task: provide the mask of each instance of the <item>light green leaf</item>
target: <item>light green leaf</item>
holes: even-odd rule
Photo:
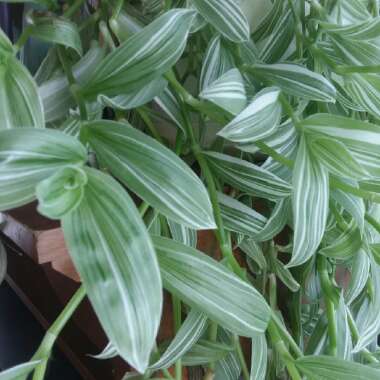
[[[117,356],[118,354],[117,350],[113,345],[110,341],[100,354],[96,355],[91,355],[91,357],[92,357],[99,360],[105,360],[113,358]]]
[[[154,80],[153,80],[144,87],[134,92],[118,95],[114,97],[109,97],[105,95],[100,94],[96,100],[104,106],[106,106],[120,110],[128,110],[139,107],[153,100],[156,96],[160,96],[167,86],[167,81],[162,77],[160,77]]]
[[[253,237],[263,229],[266,223],[267,219],[256,211],[235,199],[222,193],[218,193],[218,200],[220,205],[222,218],[226,229],[232,231]]]
[[[222,179],[229,184],[244,192],[264,198],[275,200],[289,196],[291,191],[291,187],[288,183],[271,173],[254,164],[231,156],[215,152],[205,152],[205,155],[213,171]]]
[[[203,60],[201,73],[200,76],[200,91],[208,87],[224,74],[234,67],[234,59],[232,53],[228,49],[225,43],[220,35],[216,35],[210,42],[208,46]]]
[[[7,270],[7,253],[5,248],[1,241],[0,242],[0,284],[2,283],[5,277]]]
[[[293,193],[292,197],[294,226],[294,234],[293,251],[291,260],[287,266],[291,267],[300,265],[305,262],[314,255],[322,239],[324,233],[328,212],[329,190],[329,180],[327,170],[312,155],[308,146],[305,136],[302,136],[297,155],[293,177]]]
[[[309,70],[302,66],[294,64],[256,64],[249,67],[248,70],[264,79],[279,87],[287,94],[306,99],[325,102],[335,102],[336,94],[335,87],[325,78],[322,75]]]
[[[277,277],[283,282],[285,286],[293,292],[297,292],[300,288],[300,284],[297,282],[288,268],[286,268],[282,262],[276,258],[275,257],[273,261],[272,259],[272,268]]]
[[[317,380],[335,380],[339,379],[352,380],[377,380],[380,375],[380,370],[375,369],[361,364],[347,361],[330,356],[305,356],[296,360],[295,364],[299,370],[303,372],[306,376],[310,376],[310,379]]]
[[[230,352],[234,350],[233,346],[218,342],[214,342],[205,340],[201,340],[191,348],[181,359],[184,366],[192,366],[205,365],[211,362],[216,362],[226,357]]]
[[[83,53],[81,41],[78,28],[76,24],[64,18],[43,16],[41,17],[32,17],[29,27],[31,32],[31,36],[49,42],[65,46],[74,49],[80,56]]]
[[[193,171],[176,155],[170,150],[155,140],[126,123],[121,123],[104,120],[100,121],[87,123],[82,129],[82,136],[94,149],[102,164],[107,166],[115,176],[134,192],[164,215],[179,223],[195,229],[206,229],[215,227],[211,205],[207,191],[203,184]]]
[[[188,36],[195,13],[194,11],[185,9],[175,9],[165,13],[143,29],[132,36],[105,58],[95,70],[89,83],[84,87],[83,92],[86,96],[93,97],[99,94],[110,96],[115,96],[127,91],[131,92],[140,89],[145,85],[169,71],[181,56],[185,48]]]
[[[249,257],[263,270],[267,268],[267,262],[261,247],[260,244],[256,243],[254,239],[245,238],[239,243],[239,248]]]
[[[45,124],[43,107],[41,98],[38,93],[36,83],[27,69],[13,54],[13,52],[9,51],[10,47],[2,40],[0,47],[0,113],[1,117],[0,122],[0,129],[14,128],[19,127],[33,127],[44,128]]]
[[[365,3],[360,0],[351,0],[349,1],[340,1],[336,3],[331,13],[330,18],[336,23],[342,25],[356,24],[362,22],[372,17],[368,10]]]
[[[319,250],[319,253],[328,257],[339,260],[347,260],[358,253],[362,245],[362,241],[359,230],[355,221],[353,219],[345,231],[331,239],[326,246]]]
[[[76,209],[82,200],[84,195],[84,188],[87,182],[87,176],[84,170],[79,167],[71,166],[65,166],[50,177],[40,182],[36,188],[36,195],[39,202],[38,211],[44,215],[51,219],[60,219],[66,214]]]
[[[168,224],[170,231],[173,240],[177,241],[189,246],[196,248],[197,244],[197,231],[194,230],[173,221],[169,219],[167,219]]]
[[[166,238],[154,237],[153,239],[160,265],[161,272],[165,288],[191,306],[207,315],[212,320],[238,335],[251,337],[265,331],[270,317],[270,311],[263,297],[250,285],[242,280],[221,264],[197,250]]]
[[[85,163],[87,159],[87,152],[83,145],[75,138],[58,131],[47,129],[25,128],[16,128],[18,129],[0,130],[0,210],[6,210],[26,204],[35,199],[35,189],[37,184],[41,181],[49,177],[62,167],[69,165],[81,165]]]
[[[27,376],[40,362],[41,361],[29,361],[31,362],[24,363],[11,368],[0,373],[0,380],[26,380]]]
[[[169,368],[189,350],[201,337],[205,331],[207,326],[207,317],[203,314],[195,310],[191,310],[172,342],[158,361],[150,366],[149,369],[153,370]]]
[[[69,83],[65,75],[58,75],[41,84],[38,91],[42,99],[46,123],[62,118],[68,113],[70,108],[75,106],[75,101],[70,90]],[[98,43],[93,42],[88,52],[77,63],[73,65],[73,75],[79,85],[83,86],[88,80],[91,73],[98,67],[104,56],[106,51],[105,48],[100,47]]]
[[[268,351],[266,339],[265,334],[261,334],[256,337],[252,338],[251,364],[250,380],[265,380],[266,376],[268,356]]]
[[[202,16],[207,21],[219,32],[228,39],[234,42],[243,42],[249,40],[250,34],[250,29],[248,21],[242,11],[239,2],[232,0],[192,0],[193,5]]]
[[[152,243],[136,208],[128,194],[116,180],[94,169],[86,168],[88,180],[82,202],[75,210],[63,217],[62,222],[65,239],[71,256],[79,273],[93,307],[109,339],[123,359],[127,361],[140,372],[144,372],[148,366],[150,354],[154,344],[161,317],[162,301],[162,287],[158,264]]]
[[[244,80],[238,69],[231,69],[220,77],[201,92],[199,96],[201,99],[209,101],[213,103],[234,115],[238,114],[245,107],[247,100],[244,84]]]
[[[252,143],[266,138],[274,133],[280,124],[282,108],[280,103],[278,100],[280,93],[279,89],[273,87],[264,89],[257,94],[251,103],[226,126],[217,134],[228,140],[242,144]]]

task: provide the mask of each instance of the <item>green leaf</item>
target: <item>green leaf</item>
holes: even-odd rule
[[[274,85],[279,87],[287,94],[306,99],[325,102],[335,102],[336,95],[336,91],[333,85],[325,78],[322,75],[309,70],[302,66],[294,64],[256,64],[249,67],[248,70]]]
[[[234,42],[243,42],[249,40],[250,34],[250,29],[248,21],[242,11],[239,2],[232,0],[192,0],[193,5],[202,16],[207,21],[219,32],[228,39]]]
[[[34,127],[43,128],[45,124],[42,100],[38,93],[36,83],[29,72],[24,65],[20,63],[14,55],[7,49],[10,49],[4,41],[0,45],[1,48],[0,53],[0,113],[1,117],[0,122],[0,129],[23,127]]]
[[[31,24],[29,27],[31,31],[31,36],[49,42],[65,46],[74,49],[80,56],[83,53],[81,41],[78,28],[76,24],[64,18],[43,16],[41,17],[34,17],[30,20]]]
[[[31,362],[24,363],[11,368],[0,373],[0,380],[26,380],[27,376],[40,362],[41,361],[29,361]]]
[[[329,180],[327,170],[312,155],[308,146],[305,136],[302,136],[297,155],[293,177],[293,193],[292,198],[294,225],[294,234],[293,251],[291,260],[287,266],[290,267],[301,265],[314,255],[322,239],[325,229],[328,212],[329,190]]]
[[[195,229],[207,229],[215,227],[211,205],[207,191],[198,177],[183,161],[170,150],[155,140],[126,123],[121,123],[103,120],[88,123],[83,127],[81,132],[82,136],[94,149],[102,164],[107,166],[115,176],[121,180],[125,185],[165,216],[179,223]]]
[[[264,198],[275,200],[289,196],[291,191],[291,186],[286,182],[280,178],[260,167],[249,162],[227,155],[215,152],[204,152],[205,155],[213,171],[222,179],[229,184],[244,192]]]
[[[238,114],[245,107],[247,100],[244,84],[244,80],[238,69],[231,69],[220,77],[201,92],[199,96],[201,99],[209,101],[213,103],[234,115]]]
[[[0,180],[1,184],[0,193],[0,210],[6,210],[26,204],[35,199],[35,189],[37,184],[41,181],[48,178],[58,170],[65,166],[72,165],[83,165],[87,159],[87,152],[83,145],[75,138],[58,131],[47,129],[26,128],[18,129],[0,130]]]
[[[66,243],[71,257],[79,273],[93,307],[109,339],[123,359],[127,361],[140,372],[144,372],[148,366],[150,354],[154,344],[161,317],[162,301],[162,287],[158,264],[152,243],[137,209],[125,190],[111,177],[93,169],[85,168],[88,179],[83,200],[77,208],[63,217],[62,224]]]
[[[194,366],[203,365],[207,364],[211,362],[216,362],[226,357],[229,352],[233,351],[233,347],[232,347],[223,343],[215,342],[205,340],[201,340],[191,348],[181,359],[184,366]]]
[[[270,317],[270,310],[263,297],[250,285],[242,280],[221,264],[206,255],[195,249],[169,239],[154,236],[153,240],[159,260],[161,272],[165,288],[191,306],[207,315],[212,320],[238,335],[251,337],[265,331]]]
[[[233,56],[227,47],[220,35],[216,35],[210,42],[208,46],[203,60],[201,73],[200,76],[200,89],[201,91],[207,88],[224,74],[230,70],[234,68],[234,60]]]
[[[153,370],[169,368],[187,352],[191,349],[192,346],[201,338],[207,327],[207,317],[203,314],[195,310],[191,310],[175,337],[158,361],[150,366],[149,369]]]
[[[328,137],[315,135],[316,136],[311,136],[311,142],[310,146],[314,156],[334,175],[347,178],[358,179],[366,178],[370,175],[357,161],[342,142],[336,140]]]
[[[264,270],[267,268],[267,264],[266,259],[262,250],[261,246],[252,239],[246,238],[245,238],[239,243],[239,248],[249,257],[260,267],[260,269]]]
[[[176,241],[180,242],[191,247],[192,247],[196,248],[197,244],[197,231],[194,230],[173,221],[169,219],[167,219],[168,224],[172,238]]]
[[[87,176],[84,170],[79,167],[71,166],[65,166],[50,177],[40,182],[36,188],[36,194],[39,201],[38,211],[44,215],[51,219],[59,219],[68,213],[76,209],[82,201],[84,194],[84,188],[87,182]]]
[[[266,223],[267,219],[256,211],[235,199],[222,193],[218,193],[218,200],[220,205],[222,218],[226,229],[232,231],[253,237],[263,229]]]
[[[252,143],[266,138],[274,133],[280,124],[282,109],[280,102],[278,100],[280,93],[279,89],[273,87],[264,89],[257,94],[251,103],[217,134],[228,140],[242,144]]]
[[[295,364],[299,370],[303,372],[307,376],[314,380],[335,380],[339,379],[352,380],[377,380],[380,375],[380,370],[375,369],[361,364],[347,361],[330,356],[305,356],[296,360]]]
[[[141,106],[153,100],[156,96],[160,96],[163,92],[167,86],[167,81],[162,77],[158,77],[157,79],[153,80],[144,87],[134,92],[118,95],[114,97],[109,97],[105,95],[100,94],[96,100],[101,104],[115,109],[122,110],[128,110],[136,108]]]
[[[185,48],[187,39],[195,13],[194,11],[185,9],[176,9],[165,13],[143,29],[132,36],[105,58],[95,70],[89,83],[83,88],[83,92],[86,96],[93,97],[99,94],[110,96],[115,96],[127,91],[131,92],[139,89],[170,70],[181,56]]]
[[[273,261],[272,259],[272,268],[277,277],[281,280],[284,285],[293,292],[296,292],[300,290],[300,284],[297,282],[288,268],[286,268],[282,262],[276,258],[275,257]]]
[[[7,269],[7,253],[5,248],[1,241],[0,242],[0,286],[3,281],[6,275]]]
[[[266,378],[267,367],[268,355],[268,351],[266,339],[264,334],[261,334],[256,337],[252,338],[251,364],[250,380],[265,380]]]

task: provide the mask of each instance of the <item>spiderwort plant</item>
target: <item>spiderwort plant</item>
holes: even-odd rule
[[[83,284],[50,328],[31,361],[0,373],[0,379],[43,379],[55,340],[83,298],[88,297],[110,342],[94,361],[120,355],[135,370],[124,377],[181,379],[187,366],[203,366],[205,379],[228,380],[299,379],[380,379],[380,359],[377,338],[380,328],[380,49],[380,21],[378,0],[166,0],[102,1],[95,8],[83,0],[63,2],[36,0],[42,10],[27,14],[25,30],[14,44],[0,30],[0,210],[5,211],[38,200],[38,211],[48,218],[60,220],[68,249]],[[49,51],[33,77],[18,54],[30,37],[49,43]],[[156,337],[162,318],[163,288],[172,295],[175,334],[169,343],[157,344]],[[221,253],[206,253],[196,248],[199,230],[213,230]],[[242,337],[251,340],[251,355],[245,355],[240,343]],[[0,273],[3,278],[6,259],[1,246]]]

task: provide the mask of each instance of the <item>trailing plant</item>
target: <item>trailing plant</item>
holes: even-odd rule
[[[38,211],[48,218],[60,220],[69,252],[83,284],[55,322],[30,361],[1,373],[0,379],[43,379],[54,341],[83,298],[87,295],[110,342],[94,361],[120,355],[136,372],[127,373],[125,379],[155,378],[182,379],[185,367],[203,366],[205,379],[229,380],[294,379],[355,380],[380,378],[378,335],[380,328],[380,22],[378,0],[188,0],[104,0],[95,6],[82,0],[63,2],[39,0],[39,11],[26,14],[26,27],[14,44],[0,30],[0,210],[5,211],[38,200]],[[50,48],[34,77],[20,60],[20,52],[30,37],[47,42]],[[175,325],[173,340],[157,344],[156,337],[162,317],[163,288],[171,295]],[[196,243],[200,230],[213,230],[219,246],[215,252],[202,253]],[[240,338],[251,341],[251,355],[244,355]],[[0,247],[0,277],[6,264],[4,250]]]

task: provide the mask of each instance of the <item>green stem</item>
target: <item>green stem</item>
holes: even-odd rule
[[[162,372],[167,379],[172,380],[176,380],[170,373],[168,370],[169,369],[162,369]]]
[[[63,16],[67,18],[71,18],[77,11],[81,7],[85,0],[75,0],[71,6],[63,13]]]
[[[30,35],[32,31],[32,26],[30,25],[25,28],[24,29],[21,34],[17,41],[14,45],[14,52],[15,54],[20,51],[20,50],[25,44],[30,36]]]
[[[245,359],[243,351],[241,345],[240,341],[239,336],[235,336],[236,344],[236,351],[239,359],[240,365],[241,363],[242,372],[244,380],[248,380],[250,379],[250,375]]]
[[[145,217],[144,216],[148,210],[150,206],[147,202],[143,201],[140,205],[139,208],[139,212],[141,217]]]
[[[269,322],[267,330],[272,342],[273,348],[277,351],[285,365],[291,378],[294,380],[303,380],[299,372],[294,363],[294,359],[288,350],[277,329],[273,319]]]
[[[324,296],[325,305],[326,309],[328,324],[329,350],[329,354],[332,356],[337,356],[337,327],[334,301],[333,286],[329,277],[327,266],[327,259],[320,254],[317,259],[317,267],[321,284],[322,291]]]
[[[154,124],[149,115],[146,111],[144,107],[138,107],[136,110],[148,128],[153,137],[159,142],[164,145],[164,143]]]
[[[102,20],[102,21],[99,22],[99,28],[101,35],[103,38],[105,45],[112,51],[116,49],[115,43],[108,28],[108,26],[106,22]]]
[[[180,299],[179,299],[173,295],[172,296],[173,311],[174,317],[174,329],[176,333],[178,332],[181,326],[182,322],[182,310],[181,303]],[[175,364],[175,379],[178,380],[182,380],[182,362],[180,358]]]
[[[217,341],[218,328],[218,324],[215,322],[211,321],[208,333],[208,337],[210,341],[215,342]],[[215,362],[211,362],[209,366],[210,370],[214,370],[215,366]]]
[[[47,363],[51,353],[51,351],[55,342],[62,330],[77,308],[87,293],[82,285],[75,293],[56,320],[47,331],[38,349],[31,360],[41,360],[41,362],[36,368],[33,376],[33,380],[43,380],[46,371]]]

